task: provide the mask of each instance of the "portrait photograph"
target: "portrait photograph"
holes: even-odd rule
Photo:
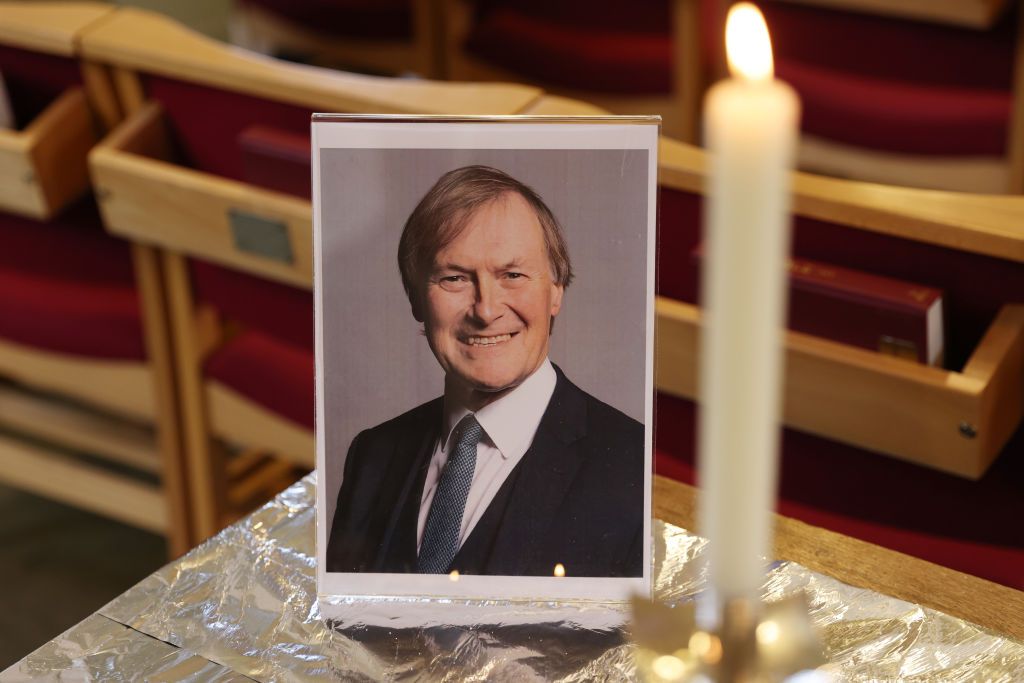
[[[318,595],[615,601],[650,592],[652,568],[651,528],[654,264],[658,120],[610,116],[599,120],[391,118],[315,115],[313,125],[318,484],[317,521]]]

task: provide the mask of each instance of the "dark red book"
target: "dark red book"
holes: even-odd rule
[[[238,143],[242,155],[243,169],[243,179],[250,184],[308,199],[311,195],[311,142],[308,134],[302,135],[265,126],[255,125],[245,129],[239,134]]]
[[[792,330],[932,365],[942,366],[944,347],[943,293],[939,289],[861,271],[803,259],[791,259],[790,264],[790,293],[788,327]],[[701,245],[692,252],[698,264],[701,259]]]
[[[3,78],[3,73],[0,71],[0,128],[5,129],[16,129],[16,124],[13,109],[5,82]]]

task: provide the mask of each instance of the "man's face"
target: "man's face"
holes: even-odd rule
[[[436,255],[427,283],[424,299],[423,321],[429,345],[446,374],[446,381],[452,388],[465,391],[486,402],[489,395],[517,386],[535,370],[547,356],[552,318],[559,312],[564,288],[554,282],[540,223],[533,209],[519,194],[508,193],[474,211],[459,236]]]

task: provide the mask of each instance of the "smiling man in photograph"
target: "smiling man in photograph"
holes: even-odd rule
[[[498,169],[470,165],[444,174],[420,201],[405,224],[398,250],[399,268],[415,319],[422,324],[426,340],[445,374],[444,395],[387,422],[359,433],[349,448],[326,555],[328,572],[400,572],[551,576],[559,565],[568,576],[637,577],[642,575],[645,486],[643,425],[576,387],[548,358],[550,337],[573,275],[567,247],[557,220],[536,192]],[[600,344],[600,339],[570,340],[577,345]]]

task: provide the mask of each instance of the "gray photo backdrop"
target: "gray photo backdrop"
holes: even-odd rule
[[[482,164],[498,168],[536,190],[562,223],[576,279],[566,291],[551,341],[550,357],[577,386],[643,423],[645,402],[645,315],[647,254],[648,151],[631,150],[322,149],[320,159],[323,255],[322,259],[325,411],[326,465],[327,520],[332,520],[349,443],[359,431],[381,423],[443,394],[443,374],[413,316],[401,283],[396,254],[403,225],[414,207],[442,174],[465,165]]]

